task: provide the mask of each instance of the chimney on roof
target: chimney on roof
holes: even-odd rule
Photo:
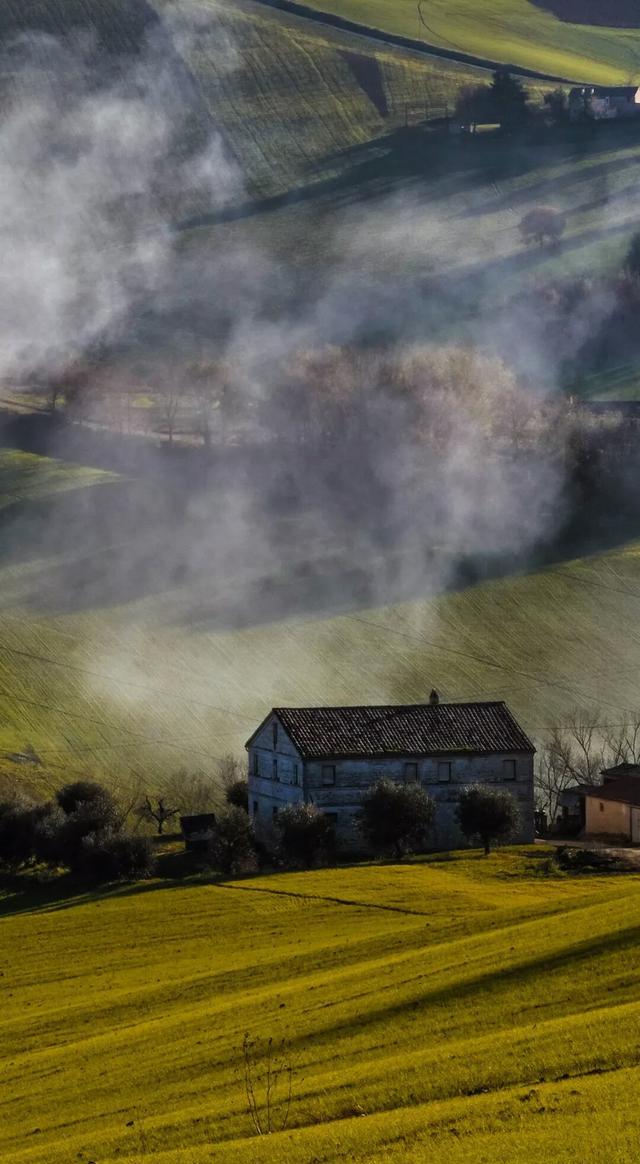
[[[431,706],[438,706],[440,701],[439,695],[438,691],[434,688],[431,692],[429,698],[429,702]]]

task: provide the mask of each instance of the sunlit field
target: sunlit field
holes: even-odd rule
[[[551,873],[548,853],[540,848],[481,857],[476,852],[411,865],[319,871],[216,884],[152,883],[91,896],[53,898],[54,891],[4,897],[1,923],[4,1003],[1,1028],[3,1158],[9,1162],[142,1161],[335,1161],[348,1158],[365,1161],[520,1161],[635,1161],[640,982],[634,953],[640,924],[640,881],[634,876],[564,879]],[[256,1082],[261,1083],[263,1040],[283,1041],[293,1069],[291,1107],[287,1131],[256,1139],[247,1108],[240,1049],[245,1031],[257,1041]],[[274,1100],[274,1126],[283,1119],[284,1093]]]
[[[310,7],[337,14],[382,30],[424,40],[434,45],[473,54],[496,61],[523,66],[572,80],[602,84],[631,84],[637,80],[640,18],[631,0],[586,0],[582,3],[571,0],[431,0],[421,6],[422,20],[412,0],[310,0]]]

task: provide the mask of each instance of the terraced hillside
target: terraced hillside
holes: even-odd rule
[[[115,783],[159,785],[181,766],[215,771],[217,758],[230,751],[243,756],[243,743],[269,706],[281,704],[420,701],[435,683],[447,699],[505,698],[535,737],[551,720],[575,707],[600,707],[612,718],[638,706],[638,636],[635,631],[640,597],[640,547],[637,543],[518,576],[483,582],[454,592],[367,610],[357,596],[365,578],[383,577],[389,561],[369,556],[354,571],[352,549],[319,533],[310,519],[300,519],[293,552],[277,567],[248,530],[241,553],[211,559],[204,575],[169,581],[167,550],[181,544],[162,527],[158,538],[141,523],[135,538],[122,545],[113,512],[140,501],[141,484],[7,450],[1,458],[3,478],[11,483],[2,508],[2,565],[0,569],[0,769],[11,782],[48,790],[60,784],[61,774],[89,772]],[[145,495],[151,529],[152,499]]]
[[[425,864],[334,870],[213,884],[159,883],[67,899],[48,894],[5,897],[1,921],[3,989],[1,1032],[3,1159],[12,1164],[76,1164],[78,1160],[171,1164],[272,1164],[353,1161],[369,1164],[514,1164],[534,1158],[553,1164],[632,1164],[637,1158],[638,1037],[640,1033],[640,981],[635,953],[640,922],[639,877],[559,879],[546,871],[548,856],[541,849],[482,857],[474,853]],[[294,1066],[288,1130],[257,1138],[248,1114],[241,1051],[245,1031],[257,1042],[255,1081],[262,1111],[265,1042],[271,1037]],[[273,1100],[274,1125],[281,1126],[287,1094],[280,1088]]]
[[[638,82],[640,63],[640,15],[632,0],[473,0],[429,0],[418,7],[412,0],[307,0],[310,7],[342,16],[365,25],[425,41],[448,50],[455,50],[584,82],[604,84],[630,84]]]

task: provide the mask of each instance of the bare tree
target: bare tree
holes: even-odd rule
[[[185,768],[181,768],[170,776],[164,787],[164,795],[177,805],[181,814],[194,814],[208,812],[214,809],[219,805],[221,800],[218,782],[210,775],[201,770],[190,771]]]
[[[535,777],[536,797],[539,807],[543,809],[550,824],[554,823],[558,815],[561,796],[564,791],[575,787],[577,782],[571,762],[570,749],[562,737],[559,729],[554,729],[538,752]]]
[[[239,759],[230,753],[226,753],[218,759],[218,775],[221,785],[226,789],[243,779],[245,774],[245,767]]]
[[[607,753],[607,767],[622,763],[640,764],[640,712],[633,715],[629,715],[619,723],[612,723],[605,720],[602,726],[602,734]]]
[[[258,1042],[245,1033],[242,1046],[245,1092],[249,1114],[256,1134],[262,1136],[286,1129],[289,1119],[292,1097],[293,1068],[284,1040],[277,1048],[272,1037],[267,1039],[261,1052]]]
[[[156,797],[153,803],[147,795],[137,810],[137,814],[140,819],[151,823],[155,823],[158,835],[162,835],[164,831],[164,827],[166,823],[178,814],[179,809],[169,805],[164,797]]]
[[[181,390],[174,376],[169,375],[166,379],[161,380],[157,387],[157,394],[159,409],[159,422],[168,437],[169,445],[173,444],[181,398]]]

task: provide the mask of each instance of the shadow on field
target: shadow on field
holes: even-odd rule
[[[437,183],[445,179],[456,192],[463,191],[466,176],[469,189],[525,176],[530,170],[595,159],[584,176],[593,182],[606,181],[607,175],[638,167],[637,158],[609,158],[598,162],[598,156],[640,145],[640,130],[635,123],[623,123],[536,130],[536,135],[504,136],[498,131],[451,138],[438,123],[395,128],[389,133],[321,158],[321,166],[340,166],[339,174],[272,197],[258,198],[193,217],[176,224],[178,230],[208,227],[313,202],[328,210],[408,191],[427,204]],[[569,169],[566,173],[537,181],[504,198],[497,190],[497,197],[470,214],[484,214],[560,195],[576,181],[576,173]]]
[[[142,881],[136,883],[111,885],[103,888],[90,886],[69,873],[40,884],[34,884],[33,878],[26,876],[4,877],[0,885],[0,895],[4,891],[7,896],[0,896],[0,917],[19,914],[60,912],[83,904],[92,904],[196,885],[217,884],[219,879],[210,874]]]

